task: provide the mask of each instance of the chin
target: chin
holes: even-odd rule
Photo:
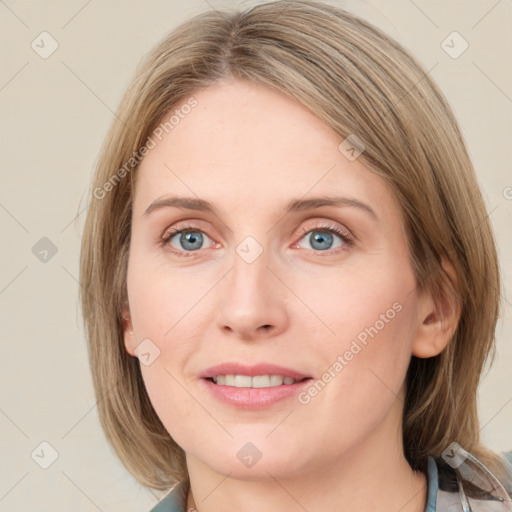
[[[278,449],[262,448],[258,450],[255,443],[246,442],[241,446],[225,452],[215,453],[209,453],[207,459],[201,458],[201,463],[208,466],[217,473],[227,475],[231,478],[243,480],[267,480],[272,477],[277,478],[285,478],[292,477],[299,474],[303,471],[303,464],[297,464],[297,451],[291,450],[295,453],[284,453]]]

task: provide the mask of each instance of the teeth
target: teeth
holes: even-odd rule
[[[269,378],[269,385],[271,386],[275,386],[282,385],[284,380],[284,378],[278,375],[271,375]],[[292,381],[294,380],[292,379],[291,379]]]
[[[242,388],[246,388],[250,387],[255,388],[264,388],[278,386],[285,384],[286,385],[290,385],[298,381],[290,377],[285,377],[278,375],[265,375],[250,377],[252,376],[240,375],[220,375],[213,377],[213,381],[218,385],[223,385]]]
[[[270,380],[272,376],[265,375],[263,376],[258,376],[252,377],[252,387],[256,388],[260,388],[269,387],[271,386]],[[282,381],[279,376],[273,376],[276,377],[273,382],[272,386],[282,385]]]
[[[252,379],[251,377],[242,375],[237,375],[232,378],[234,378],[234,382],[229,378],[227,378],[232,376],[226,376],[226,385],[231,385],[237,387],[251,387]]]

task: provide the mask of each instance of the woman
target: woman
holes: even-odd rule
[[[421,67],[401,46],[373,26],[342,10],[315,1],[278,1],[238,14],[210,12],[182,24],[147,57],[123,99],[98,163],[83,240],[81,263],[82,302],[100,418],[108,438],[126,467],[143,485],[162,490],[176,487],[154,510],[370,511],[511,510],[512,472],[504,454],[493,453],[480,444],[476,397],[480,375],[493,346],[499,307],[500,284],[494,239],[472,166],[456,121],[442,94]]]

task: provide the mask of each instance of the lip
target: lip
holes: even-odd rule
[[[199,377],[205,379],[221,375],[246,375],[252,377],[262,375],[280,375],[284,377],[290,377],[296,380],[300,380],[306,378],[311,378],[311,375],[307,375],[295,370],[265,362],[254,365],[246,365],[234,362],[228,362],[216,365],[207,369],[199,375]]]
[[[250,409],[254,410],[266,408],[278,402],[295,396],[312,381],[312,377],[292,369],[268,363],[262,363],[250,366],[237,363],[226,362],[209,368],[200,374],[202,384],[218,401],[243,409]],[[302,381],[287,385],[285,384],[264,388],[241,388],[216,384],[209,379],[218,375],[247,375],[252,377],[260,375],[279,375]]]
[[[212,395],[213,397],[222,402],[239,408],[252,410],[263,409],[283,400],[296,396],[301,390],[310,385],[312,379],[308,378],[300,382],[288,385],[283,384],[278,386],[263,388],[241,388],[223,385],[219,385],[203,377],[200,381]]]

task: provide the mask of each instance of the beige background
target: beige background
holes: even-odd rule
[[[0,511],[142,511],[150,509],[159,496],[141,487],[121,466],[106,442],[98,422],[77,301],[79,245],[91,174],[112,116],[140,58],[171,29],[190,16],[211,8],[204,0],[188,1],[20,1],[0,0],[0,34],[3,57],[0,69],[1,151],[0,227],[1,231],[0,299],[2,347],[0,370],[2,389],[0,404],[1,459]],[[479,409],[484,440],[495,450],[512,450],[512,339],[511,258],[512,188],[511,157],[512,70],[510,56],[512,45],[512,1],[506,0],[475,1],[388,0],[335,2],[377,24],[411,50],[440,85],[457,114],[482,186],[499,246],[506,300],[498,330],[498,358],[481,385]],[[455,30],[469,43],[469,48],[456,60],[446,53],[440,43]],[[48,31],[60,46],[45,60],[30,47],[42,31]],[[48,237],[58,250],[42,263],[31,250],[42,237]],[[59,455],[46,470],[38,465],[51,462],[52,449],[39,443],[47,441]],[[210,1],[214,8],[237,3]],[[238,2],[244,7],[255,2]]]

